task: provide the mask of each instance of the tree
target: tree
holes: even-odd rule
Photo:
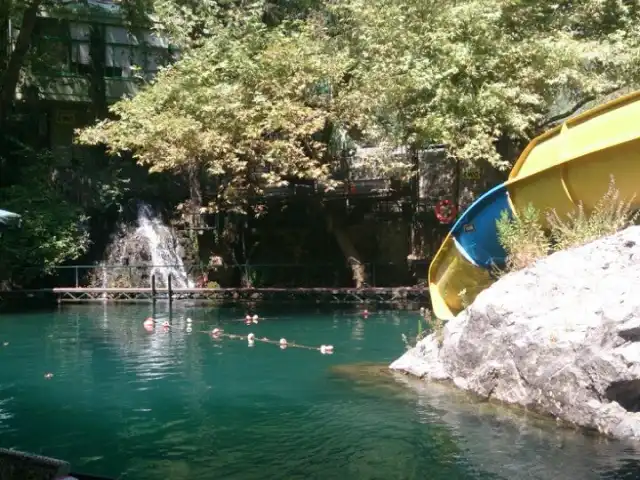
[[[9,105],[14,101],[21,70],[30,47],[32,34],[40,8],[44,0],[8,0],[3,2],[3,6],[0,10],[0,17],[3,27],[0,31],[5,34],[5,38],[9,38],[10,32],[5,30],[5,25],[9,25],[13,21],[18,20],[19,30],[11,53],[5,61],[0,71],[0,128],[4,126]],[[2,45],[6,48],[10,45]]]
[[[504,170],[512,159],[501,155],[500,142],[524,142],[552,120],[573,111],[576,105],[635,82],[638,77],[638,9],[623,2],[498,0],[349,0],[342,2],[293,2],[273,16],[266,14],[276,2],[201,2],[157,0],[154,8],[163,32],[170,34],[181,47],[181,58],[134,98],[121,101],[111,109],[114,116],[78,133],[80,143],[107,145],[113,153],[129,151],[152,171],[169,171],[201,178],[216,186],[210,196],[199,194],[199,208],[211,211],[248,211],[250,196],[297,178],[311,178],[332,187],[332,164],[341,153],[345,142],[333,142],[338,136],[418,148],[435,143],[447,144],[450,157],[462,162],[486,161]],[[347,257],[358,257],[338,229],[336,235]]]
[[[26,286],[33,280],[51,272],[51,268],[67,260],[77,258],[87,250],[89,243],[89,234],[86,223],[88,219],[80,207],[71,203],[60,188],[59,182],[52,173],[55,159],[49,155],[29,153],[25,155],[36,157],[38,161],[30,164],[23,173],[29,177],[30,181],[19,183],[0,189],[0,202],[4,208],[22,213],[22,227],[5,230],[0,237],[0,289],[17,285]]]
[[[554,107],[573,100],[577,103],[619,89],[638,78],[638,9],[620,2],[569,2],[497,0],[444,1],[402,0],[354,0],[329,4],[320,14],[306,16],[306,21],[285,21],[270,29],[261,20],[264,2],[251,2],[241,8],[220,7],[220,1],[198,2],[198,8],[184,10],[182,3],[162,0],[155,4],[164,30],[176,35],[184,49],[184,59],[162,73],[151,86],[135,98],[124,100],[112,109],[118,120],[104,121],[80,134],[82,143],[106,143],[114,151],[131,149],[139,160],[156,170],[175,168],[193,161],[204,164],[213,176],[224,176],[227,187],[222,198],[240,197],[247,187],[277,184],[289,174],[325,178],[321,133],[329,123],[390,143],[445,143],[457,159],[472,161],[483,158],[502,168],[507,162],[496,150],[496,141],[504,135],[518,139],[527,138],[545,123]]]
[[[221,27],[218,34],[209,38],[201,47],[187,50],[179,62],[163,71],[151,85],[133,98],[120,101],[112,109],[116,119],[104,120],[80,133],[80,141],[87,144],[107,144],[112,152],[129,151],[152,171],[182,171],[195,164],[205,169],[210,177],[220,179],[220,187],[213,198],[209,198],[206,206],[212,211],[245,209],[248,194],[259,193],[266,187],[283,185],[291,178],[309,178],[330,182],[329,165],[325,160],[326,144],[321,136],[328,124],[343,115],[337,110],[332,90],[341,83],[350,60],[345,55],[330,48],[331,43],[319,23],[285,22],[274,28],[265,27],[259,15],[247,14],[244,18],[233,20],[234,26]]]
[[[50,271],[51,267],[77,258],[88,250],[89,240],[87,228],[88,213],[97,210],[106,210],[122,196],[125,181],[118,173],[118,166],[111,164],[99,170],[89,155],[82,165],[65,165],[38,142],[39,114],[37,104],[15,99],[17,92],[31,80],[31,67],[36,63],[46,63],[47,58],[32,43],[38,17],[45,11],[54,16],[63,13],[69,6],[59,0],[6,0],[0,3],[0,44],[3,54],[0,58],[0,205],[20,213],[23,219],[22,229],[8,231],[0,239],[0,286],[24,285]],[[145,0],[122,0],[126,21],[134,28],[144,24],[149,6]],[[85,173],[85,178],[77,178]]]
[[[353,0],[334,6],[335,29],[351,52],[356,64],[352,72],[353,84],[345,101],[355,110],[360,104],[368,107],[367,124],[385,137],[413,144],[443,143],[448,145],[452,156],[463,161],[487,160],[497,167],[506,168],[510,159],[502,158],[495,144],[503,135],[515,140],[527,139],[538,133],[551,112],[564,104],[570,112],[572,103],[579,104],[633,83],[638,77],[638,8],[626,7],[624,2],[519,1],[511,0],[424,1],[420,0]]]

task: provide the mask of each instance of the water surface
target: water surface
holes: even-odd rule
[[[0,316],[0,445],[66,459],[79,471],[133,480],[188,479],[445,479],[640,479],[637,452],[622,443],[590,437],[469,400],[448,388],[371,374],[371,368],[354,365],[363,362],[389,363],[402,352],[401,334],[416,331],[417,314],[409,312],[378,312],[365,320],[354,311],[326,313],[284,310],[260,311],[268,319],[251,328],[238,321],[246,312],[240,309],[187,308],[178,304],[171,316],[159,305],[155,318],[172,321],[170,331],[145,332],[141,322],[151,314],[151,306],[76,306],[49,313]],[[214,340],[203,332],[222,325],[227,332],[286,339],[307,345],[334,344],[336,354],[326,357],[315,351],[257,343],[254,349],[237,340]],[[193,318],[193,331],[186,332],[186,317]]]

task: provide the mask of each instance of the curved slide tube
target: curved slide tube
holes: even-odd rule
[[[504,266],[506,254],[499,242],[495,225],[503,211],[511,212],[506,185],[502,184],[488,191],[474,202],[461,216],[454,225],[441,246],[430,266],[429,273],[429,285],[433,311],[438,318],[447,319],[453,318],[455,314],[464,308],[464,303],[473,298],[493,281],[491,272],[494,267],[500,268]]]
[[[498,242],[496,224],[503,210],[514,216],[530,204],[540,211],[554,210],[562,216],[574,211],[581,202],[588,212],[606,192],[612,175],[622,198],[631,201],[633,208],[640,208],[640,90],[578,115],[530,142],[512,169],[508,181],[490,190],[479,198],[465,211],[454,225],[436,254],[429,268],[429,285],[433,311],[438,318],[445,320],[453,318],[483,290],[496,280],[491,274],[494,267],[503,268],[506,254]]]

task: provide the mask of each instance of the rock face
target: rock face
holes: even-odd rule
[[[622,232],[578,248],[556,253],[527,269],[507,275],[479,295],[471,306],[445,325],[442,347],[431,334],[389,367],[431,380],[451,380],[458,387],[485,397],[537,410],[574,424],[596,430],[611,437],[640,439],[640,227],[632,227]]]

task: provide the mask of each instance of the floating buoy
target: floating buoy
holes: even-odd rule
[[[222,331],[218,328],[214,328],[211,333],[211,335],[215,338],[219,337],[221,335]]]
[[[53,377],[53,373],[46,373],[44,376],[45,379],[51,379]]]
[[[250,341],[255,341],[255,335],[253,333],[249,333],[247,337],[247,340]]]
[[[5,346],[5,347],[9,345],[9,342],[5,342],[4,341],[3,346]]]
[[[279,342],[280,348],[283,349],[287,348],[287,340],[285,338],[281,338]]]
[[[192,327],[191,326],[187,326],[186,328],[186,332],[189,333],[193,332],[192,331]]]
[[[186,321],[187,324],[191,324],[192,323],[192,319],[191,318],[187,318]]]
[[[144,326],[147,327],[152,327],[156,324],[155,323],[153,319],[154,318],[148,317],[143,323]]]
[[[168,321],[164,321],[162,325],[164,328],[168,328],[170,327],[170,323]]]
[[[252,318],[248,313],[245,317],[245,324],[250,325],[252,322]]]
[[[333,346],[331,345],[321,345],[320,350],[321,353],[324,354],[332,354],[333,352]]]
[[[364,311],[363,309],[362,316],[366,318],[367,316],[368,318],[369,313],[367,309],[365,309]]]
[[[259,318],[257,314],[254,314],[252,318],[253,323],[256,324],[258,323],[259,319]]]

